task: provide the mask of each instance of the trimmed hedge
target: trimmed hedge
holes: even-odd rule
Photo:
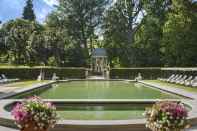
[[[28,80],[37,79],[37,78],[40,73],[41,69],[45,72],[45,78],[47,79],[51,79],[54,72],[55,73],[62,79],[67,78],[79,79],[83,79],[87,77],[85,76],[86,72],[86,68],[68,68],[48,67],[4,67],[0,67],[0,74],[4,74],[9,78],[18,78],[22,80]],[[190,75],[197,76],[197,67],[194,71],[194,68],[184,68],[180,69],[174,68],[169,69],[167,68],[112,68],[110,71],[110,78],[113,79],[135,79],[135,78],[140,72],[142,75],[143,79],[156,79],[160,77],[164,78],[168,78],[170,75],[175,74],[182,74],[190,76]]]
[[[24,80],[37,79],[37,78],[40,73],[41,69],[45,72],[45,78],[47,79],[51,79],[54,72],[55,73],[62,79],[63,78],[77,78],[81,79],[85,78],[85,73],[86,69],[84,68],[58,68],[46,67],[44,68],[0,68],[0,74],[4,74],[9,78],[18,78],[22,80]]]
[[[150,80],[159,78],[168,78],[170,75],[175,74],[181,74],[191,76],[189,75],[196,76],[197,76],[197,69],[195,70],[190,69],[192,68],[184,68],[180,69],[174,68],[167,69],[169,68],[112,68],[110,71],[110,78],[115,79],[136,79],[134,78],[138,76],[138,73],[142,73],[141,74],[144,80],[145,79]]]
[[[141,74],[144,80],[145,79],[155,79],[159,77],[160,77],[161,73],[161,72],[160,68],[112,68],[110,71],[110,78],[115,79],[136,79],[134,78],[138,76],[138,73],[142,73]]]

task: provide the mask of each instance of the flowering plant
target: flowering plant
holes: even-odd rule
[[[146,127],[147,127],[154,131],[178,131],[184,129],[188,127],[188,123],[187,119],[188,113],[187,109],[184,106],[184,105],[178,102],[171,102],[168,101],[164,102],[159,102],[154,105],[153,106],[150,110],[149,108],[145,113],[146,118],[147,116],[147,120]]]
[[[51,103],[42,101],[42,99],[38,97],[34,96],[34,97],[29,98],[22,102],[16,104],[13,109],[11,113],[14,117],[15,121],[19,128],[23,129],[28,127],[31,126],[33,126],[29,124],[33,124],[34,130],[46,130],[50,127],[54,127],[54,124],[55,126],[57,120],[56,107]]]

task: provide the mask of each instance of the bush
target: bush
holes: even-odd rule
[[[155,79],[161,76],[161,72],[160,68],[114,68],[110,70],[110,78],[115,79],[136,79],[134,78],[138,76],[138,73],[141,73],[144,80],[145,79]]]
[[[156,68],[112,68],[110,71],[110,78],[115,79],[136,79],[134,78],[138,76],[138,73],[142,73],[141,74],[144,80],[145,79],[150,80],[160,78],[158,77],[167,78],[171,75],[174,74],[184,74],[190,76],[197,76],[197,69],[187,68]]]
[[[39,75],[41,70],[43,70],[44,73],[45,71],[45,78],[47,79],[51,79],[53,74],[53,73],[57,73],[55,74],[62,79],[63,78],[81,78],[81,79],[85,78],[85,68],[67,68],[49,67],[43,67],[45,68],[37,67],[32,68],[26,67],[18,67],[20,68],[13,67],[9,67],[11,68],[0,68],[0,74],[4,74],[9,78],[18,78],[22,80],[26,80],[37,79],[38,75]]]

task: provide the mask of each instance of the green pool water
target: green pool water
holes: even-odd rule
[[[145,110],[145,106],[134,105],[130,106],[117,106],[117,105],[115,106],[94,106],[85,106],[75,107],[77,106],[65,107],[60,109],[59,108],[57,112],[60,117],[61,115],[61,119],[72,120],[122,120],[135,119],[139,119],[144,118],[143,114]]]
[[[84,104],[61,104],[62,105],[54,103],[56,105],[57,109],[57,113],[60,120],[123,120],[136,119],[140,119],[145,118],[144,115],[143,115],[146,109],[146,108],[150,108],[153,105],[149,104],[106,104],[103,105],[101,104],[88,105]],[[13,103],[13,104],[6,106],[5,109],[10,113],[13,107],[16,103]]]
[[[29,93],[31,94],[26,94],[26,96],[35,95],[41,96],[42,98],[49,99],[180,99],[181,97],[176,95],[163,92],[159,90],[148,87],[138,83],[122,81],[69,81],[71,82],[67,82],[55,84],[50,88],[45,90],[39,90]],[[17,96],[17,98],[23,98],[25,97],[24,93],[23,96]]]

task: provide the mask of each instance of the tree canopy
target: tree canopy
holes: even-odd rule
[[[12,20],[2,24],[0,28],[0,62],[8,62],[14,64],[43,65],[41,64],[59,66],[90,66],[90,61],[91,53],[93,49],[98,47],[107,49],[109,63],[113,67],[137,67],[176,66],[197,66],[197,2],[190,0],[115,0],[61,0],[52,13],[48,15],[43,25],[36,22],[36,17],[33,10],[33,0],[27,0],[26,6],[24,7],[23,18]]]
[[[23,19],[30,20],[30,21],[34,21],[36,18],[35,13],[34,15],[33,4],[33,0],[27,0],[26,5],[24,8],[23,13]]]

